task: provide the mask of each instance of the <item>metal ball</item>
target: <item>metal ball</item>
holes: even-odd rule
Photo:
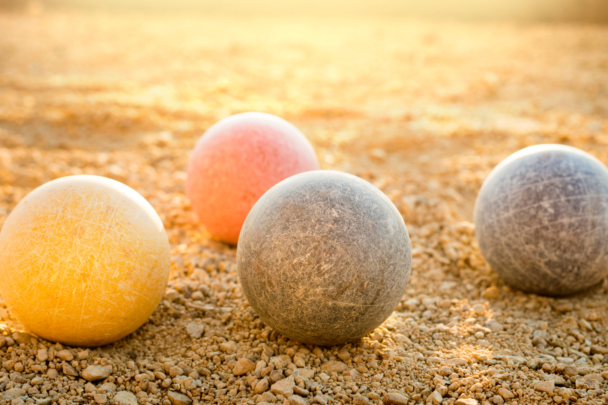
[[[401,215],[392,203],[380,190],[356,176],[332,171],[314,171],[293,176],[275,185],[256,203],[244,223],[237,250],[238,273],[245,294],[251,306],[265,323],[283,335],[300,342],[324,345],[338,344],[356,340],[370,333],[390,316],[402,298],[409,279],[411,267],[411,250],[409,236]]]
[[[524,149],[508,157],[493,170],[484,182],[477,199],[474,213],[477,237],[482,254],[494,270],[510,285],[524,291],[543,295],[558,296],[579,292],[600,282],[608,272],[608,221],[607,217],[608,195],[608,169],[596,158],[576,148],[559,145],[539,145]]]

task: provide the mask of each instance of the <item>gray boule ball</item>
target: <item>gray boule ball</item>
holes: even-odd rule
[[[410,276],[411,264],[411,250],[409,236],[402,217],[390,200],[373,185],[353,175],[331,171],[313,171],[293,176],[277,184],[262,196],[248,215],[240,235],[237,250],[238,273],[245,296],[262,321],[283,335],[299,342],[326,345],[339,344],[359,339],[370,333],[390,316],[402,298]]]
[[[510,285],[524,291],[543,295],[558,296],[573,294],[597,284],[607,275],[608,267],[608,169],[596,158],[576,148],[559,145],[539,145],[524,149],[512,155],[499,164],[484,181],[476,202],[474,217],[477,238],[482,254],[493,269]]]

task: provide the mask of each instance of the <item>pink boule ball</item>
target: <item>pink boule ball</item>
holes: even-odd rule
[[[223,119],[208,129],[195,146],[188,165],[186,191],[192,206],[200,221],[212,235],[226,243],[237,244],[242,226],[251,208],[264,193],[276,184],[289,177],[307,171],[317,170],[319,166],[313,147],[302,133],[293,125],[279,117],[264,113],[249,112],[235,115]]]

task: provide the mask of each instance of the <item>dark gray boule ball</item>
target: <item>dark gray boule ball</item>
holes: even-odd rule
[[[283,335],[300,342],[324,345],[338,344],[356,340],[370,333],[390,316],[402,298],[410,276],[411,264],[411,250],[409,236],[401,215],[392,203],[380,190],[356,176],[332,171],[314,171],[296,175],[279,183],[266,192],[249,213],[240,235],[237,251],[238,272],[243,290],[251,306],[265,323]]]
[[[493,170],[484,182],[477,199],[474,213],[477,239],[482,253],[488,263],[507,283],[518,289],[542,295],[559,296],[575,293],[597,284],[608,274],[608,169],[596,158],[576,148],[559,145],[539,145],[524,149],[508,157]]]

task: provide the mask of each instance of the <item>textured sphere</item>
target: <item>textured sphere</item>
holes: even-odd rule
[[[227,243],[236,244],[243,224],[249,212],[258,199],[275,184],[295,174],[318,169],[318,163],[314,150],[304,135],[295,126],[280,118],[266,113],[244,113],[225,118],[209,128],[197,144],[190,158],[186,187],[186,191],[193,209],[201,222],[211,234]]]
[[[483,255],[494,270],[511,286],[532,293],[555,296],[571,294],[597,284],[608,272],[608,171],[602,163],[590,155],[575,148],[559,145],[539,145],[524,149],[508,157],[493,170],[484,182],[476,202],[475,213],[476,235]]]
[[[388,318],[401,300],[409,279],[411,267],[411,252],[409,236],[404,221],[391,201],[379,190],[364,180],[351,175],[330,171],[315,171],[294,176],[274,186],[258,201],[245,221],[237,251],[238,271],[243,290],[250,304],[264,322],[285,336],[301,342],[324,345],[338,344],[355,340],[367,335]]]
[[[128,186],[107,178],[84,175],[63,178],[49,182],[33,191],[21,201],[7,219],[0,233],[0,293],[12,312],[28,330],[45,339],[75,346],[98,346],[108,344],[133,332],[147,320],[163,297],[170,270],[170,251],[167,237],[160,219],[154,210],[144,198]]]

